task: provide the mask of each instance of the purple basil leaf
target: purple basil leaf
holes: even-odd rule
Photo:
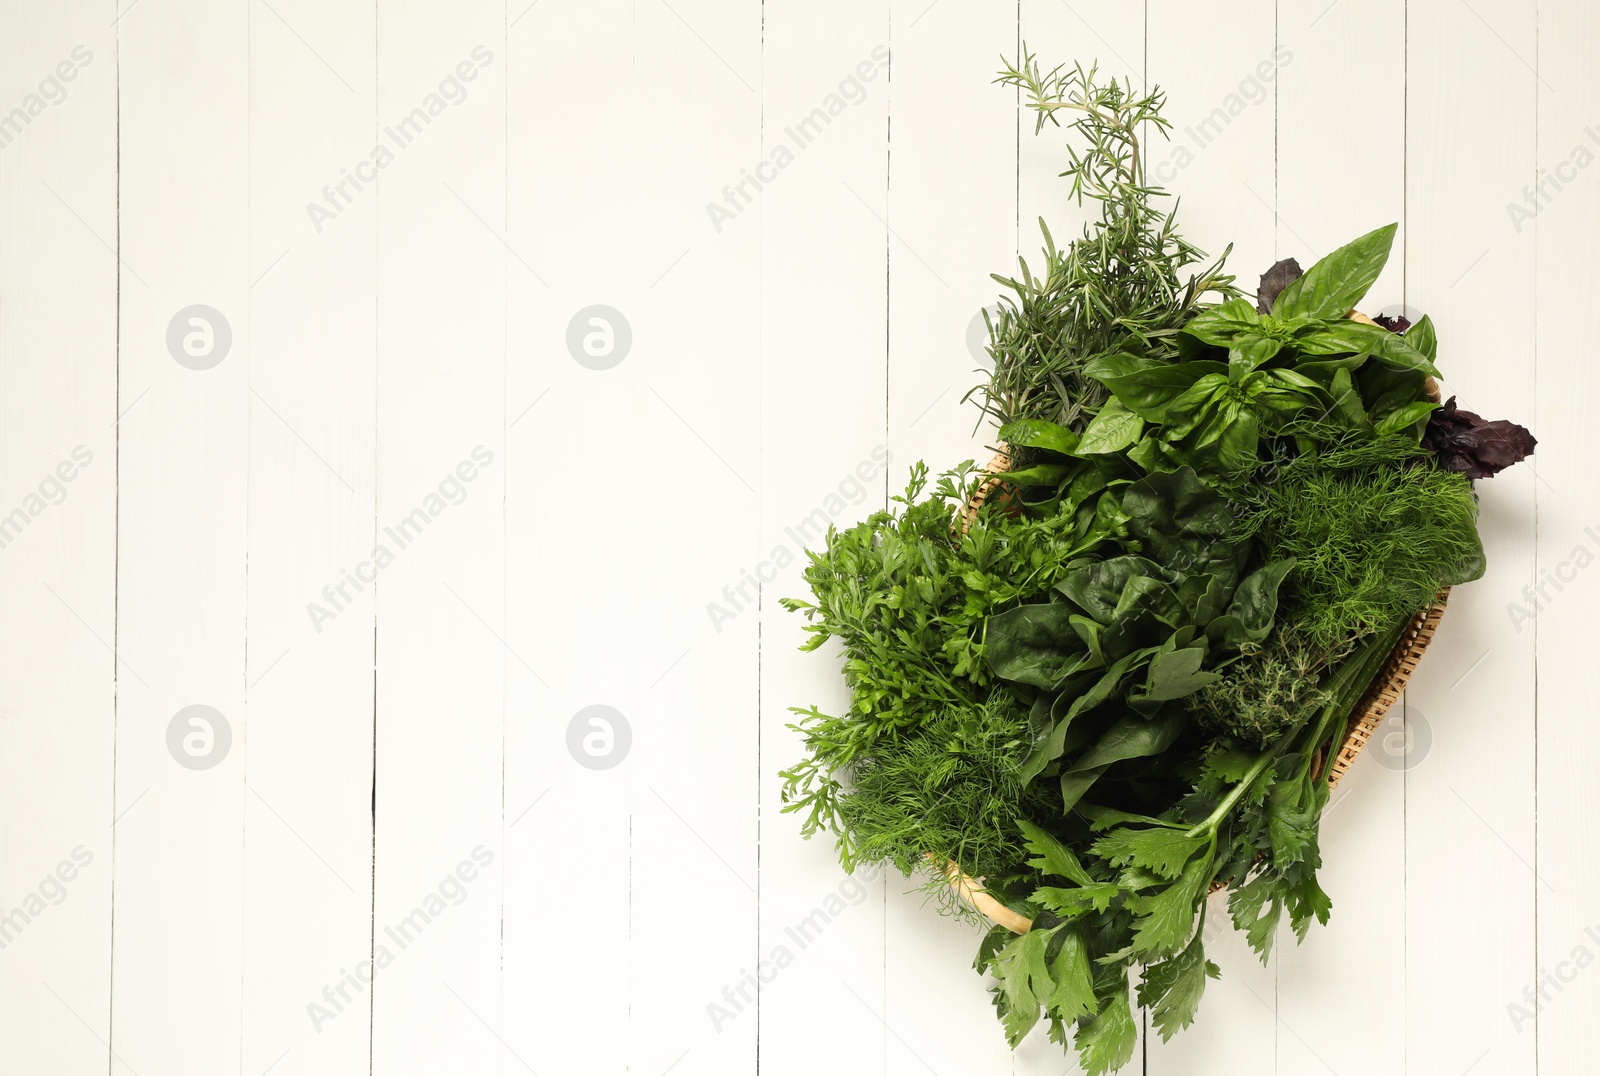
[[[1264,315],[1269,314],[1277,297],[1287,285],[1304,274],[1295,258],[1287,258],[1275,263],[1266,273],[1261,276],[1257,299],[1257,311]]]
[[[1423,442],[1436,453],[1441,467],[1474,479],[1489,477],[1532,454],[1537,441],[1524,426],[1505,420],[1486,421],[1473,412],[1457,409],[1455,396],[1451,398],[1430,416]]]

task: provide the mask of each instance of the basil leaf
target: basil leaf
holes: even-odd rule
[[[1213,462],[1215,470],[1235,481],[1241,473],[1256,466],[1260,435],[1260,421],[1254,411],[1235,404],[1218,414],[1215,421],[1196,439],[1197,454]]]
[[[1077,450],[1079,435],[1064,426],[1042,420],[1018,420],[1004,426],[997,432],[1000,439],[1015,447],[1041,448],[1067,455],[1073,455]]]
[[[1408,344],[1405,338],[1394,334],[1380,326],[1347,320],[1327,323],[1318,333],[1299,342],[1302,351],[1309,354],[1367,354],[1388,365],[1438,376],[1438,372],[1428,357]]]
[[[1360,302],[1382,271],[1391,250],[1398,225],[1392,224],[1378,229],[1329,254],[1284,288],[1273,305],[1272,313],[1278,317],[1305,316],[1321,318],[1343,318]]]
[[[1229,347],[1234,337],[1239,333],[1251,331],[1259,324],[1260,317],[1246,299],[1234,299],[1208,309],[1197,315],[1184,326],[1183,332],[1214,346]]]
[[[1100,381],[1132,412],[1149,421],[1164,422],[1166,415],[1166,407],[1203,377],[1216,374],[1227,375],[1227,365],[1218,362],[1202,361],[1174,364],[1145,364],[1129,356],[1117,356],[1094,360],[1085,369],[1086,374]]]
[[[1424,419],[1441,405],[1424,400],[1409,404],[1397,409],[1377,424],[1375,431],[1379,436],[1398,433]]]
[[[1316,384],[1319,388],[1326,390],[1331,386],[1333,376],[1340,370],[1349,370],[1354,374],[1359,371],[1381,368],[1386,370],[1393,369],[1376,363],[1369,363],[1370,355],[1363,353],[1361,354],[1301,362],[1290,371],[1282,368],[1269,372],[1273,374],[1292,373],[1305,380]]]
[[[1214,413],[1217,404],[1229,396],[1228,379],[1222,374],[1204,376],[1167,406],[1164,436],[1170,439],[1178,439],[1184,437],[1197,425]]]
[[[1270,313],[1274,302],[1288,284],[1302,276],[1303,271],[1294,257],[1277,261],[1260,279],[1257,306],[1258,313],[1265,315]]]
[[[1330,390],[1333,400],[1335,412],[1344,423],[1352,428],[1361,429],[1368,425],[1369,421],[1348,369],[1338,369],[1335,374]]]
[[[1362,323],[1342,321],[1330,321],[1319,326],[1315,332],[1307,334],[1296,341],[1296,349],[1304,355],[1313,356],[1336,356],[1349,355],[1357,361],[1352,362],[1349,358],[1336,364],[1348,368],[1359,367],[1371,353],[1372,341],[1363,339],[1357,341],[1342,331],[1343,326]],[[1301,363],[1302,366],[1316,365],[1333,366],[1335,361],[1318,359],[1311,363]]]
[[[998,473],[991,476],[1013,485],[1054,487],[1058,486],[1077,471],[1079,464],[1075,462],[1070,464],[1058,463],[1044,463],[1021,469]]]
[[[1372,351],[1374,358],[1385,364],[1396,368],[1420,372],[1438,378],[1439,373],[1430,357],[1410,344],[1408,340],[1409,332],[1403,338],[1377,326],[1370,326],[1355,322],[1347,323],[1359,330],[1365,330],[1380,344]]]
[[[1405,332],[1403,336],[1406,343],[1421,353],[1431,362],[1436,362],[1438,345],[1436,330],[1429,316],[1425,315]]]
[[[1275,338],[1242,334],[1231,343],[1229,364],[1231,370],[1252,371],[1268,362],[1277,355],[1283,346],[1283,342]]]
[[[1131,446],[1139,439],[1144,427],[1144,419],[1130,411],[1118,398],[1113,397],[1101,410],[1087,428],[1077,446],[1078,454],[1119,452]]]

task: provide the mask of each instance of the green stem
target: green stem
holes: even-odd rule
[[[1140,142],[1134,130],[1118,116],[1106,113],[1092,106],[1059,98],[1051,100],[1039,97],[1033,107],[1042,113],[1051,112],[1057,109],[1069,109],[1083,112],[1098,119],[1121,134],[1130,145],[1131,161],[1125,168],[1120,161],[1116,162],[1120,171],[1125,171],[1131,182],[1138,183],[1140,172]]]
[[[1346,719],[1391,650],[1410,619],[1409,615],[1395,627],[1373,636],[1335,672],[1330,688],[1332,697],[1316,714],[1315,732],[1309,743],[1300,776],[1303,780],[1317,744],[1331,733],[1331,721]],[[1310,723],[1312,714],[1299,719],[1256,759],[1244,776],[1205,821],[1187,831],[1186,836],[1214,835],[1218,826],[1257,778]]]
[[[1206,820],[1186,832],[1186,836],[1195,837],[1205,834],[1215,836],[1216,829],[1253,782],[1258,778],[1265,768],[1274,762],[1284,747],[1304,726],[1308,718],[1302,718],[1292,730],[1279,737],[1270,749],[1262,753],[1228,795]]]
[[[1327,688],[1332,696],[1319,717],[1314,737],[1308,743],[1298,776],[1304,780],[1315,756],[1317,747],[1327,741],[1331,741],[1335,732],[1346,724],[1351,714],[1393,650],[1411,619],[1412,614],[1408,614],[1392,626],[1371,636],[1361,647],[1336,669]],[[1330,750],[1338,749],[1329,743]]]

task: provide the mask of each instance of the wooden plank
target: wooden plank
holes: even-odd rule
[[[1481,531],[1488,565],[1486,578],[1453,592],[1449,613],[1406,693],[1408,722],[1424,714],[1432,733],[1430,751],[1406,773],[1406,1057],[1443,1071],[1533,1072],[1536,1037],[1507,1019],[1506,1004],[1537,973],[1535,844],[1534,659],[1526,633],[1519,637],[1505,610],[1534,579],[1534,472],[1526,466],[1479,484]],[[1444,388],[1469,409],[1526,420],[1535,413],[1534,381],[1517,373],[1532,367],[1533,349],[1524,330],[1506,325],[1507,311],[1535,309],[1536,294],[1531,240],[1508,233],[1505,205],[1534,175],[1537,79],[1533,69],[1536,13],[1528,4],[1413,1],[1408,5],[1407,300],[1438,324]],[[1458,964],[1463,936],[1473,938],[1471,974],[1443,972]]]
[[[685,1070],[740,1072],[772,1065],[758,1058],[756,1013],[732,1005],[724,992],[744,985],[747,968],[759,985],[780,973],[768,940],[758,937],[758,808],[762,774],[758,735],[760,621],[754,613],[714,622],[707,603],[747,574],[763,575],[759,523],[761,363],[746,361],[761,333],[760,222],[754,206],[717,229],[706,206],[747,175],[778,177],[775,164],[762,168],[762,13],[759,6],[687,0],[637,8],[634,83],[642,103],[630,170],[655,177],[648,209],[632,216],[631,257],[593,285],[627,272],[639,335],[637,361],[616,369],[632,398],[646,407],[631,438],[617,448],[642,463],[643,492],[637,502],[613,508],[611,529],[628,536],[637,517],[676,521],[659,536],[652,559],[674,567],[641,578],[633,599],[649,610],[619,632],[638,665],[632,683],[622,687],[642,731],[632,768],[631,1069],[659,1073],[681,1060]],[[718,912],[698,929],[685,930],[682,881],[685,868],[702,881]],[[615,383],[591,376],[586,413],[607,408]],[[698,476],[684,483],[684,463]]]
[[[511,381],[515,408],[542,399],[512,433],[510,469],[519,476],[572,468],[571,446],[584,445],[578,473],[628,485],[628,496],[587,498],[581,534],[550,516],[551,491],[538,482],[516,481],[508,501],[515,646],[549,656],[548,687],[524,680],[519,695],[542,719],[513,730],[507,775],[509,803],[540,803],[512,830],[507,886],[508,994],[533,1013],[541,1053],[552,1066],[663,1071],[676,1064],[749,1072],[755,1066],[755,998],[723,997],[755,964],[756,728],[732,717],[755,707],[757,616],[709,617],[707,604],[760,560],[755,541],[759,364],[728,359],[751,354],[759,312],[757,214],[719,228],[706,209],[760,162],[760,10],[732,18],[704,4],[533,9],[511,39],[512,246],[533,252],[542,279],[512,275],[514,351],[534,357]],[[553,858],[583,879],[597,931],[551,932],[551,915],[570,915],[570,895],[551,891],[547,870]],[[555,112],[543,104],[580,78],[597,90]],[[626,140],[601,136],[622,112],[634,116]],[[684,902],[686,876],[700,897],[693,911]],[[604,631],[572,631],[599,615]],[[579,1012],[569,1002],[575,992],[594,1000]],[[572,971],[554,980],[543,969],[553,963]],[[598,415],[612,432],[595,437]]]
[[[1174,124],[1170,142],[1150,141],[1150,176],[1180,197],[1180,223],[1184,236],[1214,256],[1233,243],[1230,269],[1246,280],[1272,263],[1276,254],[1274,167],[1274,85],[1258,74],[1264,64],[1283,65],[1274,34],[1274,4],[1255,0],[1230,8],[1227,34],[1217,35],[1214,12],[1169,0],[1151,0],[1149,6],[1148,74],[1168,95],[1167,117]],[[1147,1041],[1147,1071],[1153,1075],[1275,1072],[1275,1041],[1285,1037],[1276,1019],[1276,954],[1264,968],[1228,919],[1225,894],[1210,899],[1206,923],[1207,955],[1221,966],[1222,978],[1208,985],[1195,1025],[1164,1043],[1155,1035]],[[1194,45],[1206,41],[1203,63]]]
[[[237,1069],[240,1059],[245,796],[246,532],[250,401],[248,142],[248,8],[181,0],[128,11],[118,24],[120,159],[120,384],[117,642],[122,660],[117,683],[117,802],[128,811],[116,827],[113,986],[110,1049],[121,1065],[136,1071],[199,1074]]]
[[[888,183],[888,84],[883,78],[890,33],[888,3],[800,3],[785,0],[765,5],[763,154],[786,153],[793,161],[760,195],[758,218],[730,222],[761,227],[761,548],[786,549],[797,559],[761,590],[760,911],[757,959],[787,948],[789,965],[760,992],[760,1058],[763,1071],[799,1072],[837,1066],[840,1055],[861,1057],[868,1072],[883,1067],[890,1052],[905,1049],[886,1025],[882,881],[843,876],[827,837],[801,842],[797,817],[781,814],[779,771],[802,757],[789,707],[816,705],[827,713],[847,704],[834,647],[801,655],[802,619],[779,608],[778,597],[803,594],[800,545],[822,546],[821,522],[854,523],[886,498],[886,281],[889,235],[876,214]],[[865,63],[881,72],[860,91],[845,88]],[[831,998],[827,1035],[817,1035],[816,999]]]
[[[1532,367],[1537,407],[1534,423],[1487,397],[1479,397],[1485,417],[1514,416],[1531,426],[1539,439],[1534,488],[1538,514],[1537,595],[1520,595],[1506,608],[1520,656],[1533,649],[1538,657],[1537,762],[1538,827],[1534,863],[1549,885],[1537,886],[1537,962],[1504,982],[1503,1022],[1515,1031],[1519,1048],[1536,1033],[1538,1065],[1547,1074],[1583,1070],[1600,1051],[1600,1037],[1592,1016],[1600,1007],[1600,978],[1590,968],[1600,949],[1600,916],[1592,896],[1600,882],[1600,841],[1592,824],[1595,795],[1588,764],[1600,753],[1600,734],[1591,718],[1598,670],[1586,641],[1593,638],[1594,578],[1587,568],[1600,553],[1600,523],[1594,508],[1600,481],[1584,411],[1596,390],[1586,357],[1596,351],[1597,331],[1585,313],[1597,286],[1592,240],[1600,220],[1600,120],[1594,105],[1600,82],[1593,60],[1600,37],[1600,23],[1593,8],[1545,3],[1539,6],[1537,69],[1551,85],[1538,87],[1538,162],[1542,191],[1505,190],[1506,210],[1496,237],[1526,247],[1536,243],[1537,341]]]
[[[504,645],[504,569],[505,292],[511,257],[504,244],[504,9],[484,1],[439,7],[393,0],[377,8],[379,142],[391,156],[378,187],[378,541],[392,556],[377,581],[377,694],[374,940],[379,966],[373,997],[373,1072],[489,1071],[528,1056],[531,1045],[501,1001],[504,683],[528,672]]]
[[[982,2],[927,4],[926,0],[896,0],[891,5],[892,80],[886,84],[893,133],[887,193],[870,199],[889,229],[888,412],[891,493],[902,490],[912,464],[923,459],[935,474],[969,458],[984,464],[994,429],[978,429],[979,409],[959,401],[988,371],[968,340],[975,314],[996,299],[990,272],[1008,272],[1014,263],[1017,172],[1015,93],[992,85],[1001,51],[1013,51],[1019,14],[1016,4]],[[982,930],[970,924],[939,915],[914,882],[890,873],[885,924],[885,1020],[903,1041],[890,1040],[884,1070],[893,1073],[926,1072],[925,1060],[955,1071],[1006,1072],[1011,1060],[984,982],[970,967]],[[924,1045],[938,1042],[936,1056]]]
[[[1373,1005],[1356,1021],[1344,1000],[1355,997],[1403,998],[1405,994],[1405,830],[1404,769],[1422,754],[1407,755],[1405,729],[1397,712],[1336,792],[1322,823],[1320,883],[1334,901],[1328,926],[1312,928],[1303,944],[1286,930],[1279,935],[1277,1064],[1279,1073],[1362,1070],[1375,1076],[1405,1071],[1405,1009],[1401,1004]],[[1325,0],[1298,0],[1278,6],[1279,53],[1252,72],[1258,83],[1276,89],[1278,164],[1277,257],[1296,257],[1303,267],[1349,240],[1405,215],[1405,34],[1403,1],[1328,6]],[[1405,237],[1402,230],[1390,261],[1362,309],[1398,313],[1403,303]],[[1330,130],[1372,151],[1358,154],[1330,153]],[[1253,291],[1263,266],[1239,263],[1240,285]],[[1350,79],[1351,64],[1359,62],[1364,75]]]
[[[629,140],[605,136],[606,122],[637,107],[632,79],[632,7],[617,2],[517,7],[507,41],[507,241],[515,253],[508,274],[508,340],[512,353],[527,358],[507,366],[507,641],[536,671],[517,666],[507,680],[507,720],[505,995],[535,1051],[525,1055],[536,1068],[620,1071],[627,1066],[633,1039],[626,1031],[630,1006],[630,762],[637,709],[616,693],[616,670],[599,664],[618,652],[575,626],[596,600],[595,583],[629,558],[612,543],[622,532],[593,519],[609,510],[609,498],[580,496],[582,516],[552,513],[552,507],[631,458],[624,436],[593,437],[586,400],[613,390],[641,354],[616,337],[632,304],[618,295],[618,254],[630,243],[629,185],[637,176]],[[580,309],[599,304],[618,312],[597,327],[579,318],[579,331],[594,338],[592,369],[568,349],[567,331]],[[583,924],[574,923],[570,889],[550,884],[552,863],[583,879]],[[637,417],[638,409],[604,403],[594,411]],[[586,88],[554,109],[576,79]],[[596,717],[590,706],[613,708]]]
[[[365,1071],[370,1065],[372,954],[373,589],[379,584],[374,564],[377,193],[369,187],[379,172],[371,157],[376,126],[375,23],[372,5],[286,1],[252,8],[250,128],[250,414],[247,696],[251,725],[244,840],[245,902],[242,1069],[330,1073]]]
[[[630,438],[641,407],[612,395],[649,352],[631,341],[633,275],[618,271],[632,240],[631,185],[639,179],[630,138],[615,137],[617,119],[636,110],[632,5],[607,0],[586,5],[515,5],[507,45],[507,241],[515,253],[508,270],[508,342],[518,361],[508,364],[507,407],[511,420],[506,451],[507,639],[535,670],[514,666],[507,682],[506,829],[505,994],[532,1051],[523,1055],[539,1071],[624,1071],[634,1044],[630,1030],[631,791],[634,748],[648,727],[624,689],[613,632],[641,612],[630,599],[628,616],[598,594],[598,581],[637,577],[615,569],[636,559],[640,548],[622,549],[619,516],[630,499],[588,495],[602,485],[593,476],[630,473],[640,459]],[[582,884],[582,920],[574,919],[573,889],[551,881],[555,864]],[[567,329],[576,320],[586,366],[568,348]],[[615,311],[594,325],[578,311],[601,304]],[[595,436],[595,419],[615,419],[613,436]],[[600,632],[586,611],[599,607],[609,616]]]
[[[0,1048],[0,1067],[8,1071],[89,1071],[106,1068],[110,989],[114,729],[114,660],[108,647],[115,625],[116,257],[98,236],[114,238],[116,218],[116,77],[110,3],[19,8],[8,12],[0,52],[0,185],[9,195],[0,211],[0,384],[0,602],[8,611],[0,630],[0,941],[0,1006],[10,1015]]]

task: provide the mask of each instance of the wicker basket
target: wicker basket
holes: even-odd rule
[[[1331,789],[1343,778],[1402,693],[1443,616],[1450,590],[1443,589],[1429,606],[1417,612],[1351,714],[1340,749],[1325,771]],[[984,891],[981,882],[967,875],[951,860],[940,869],[965,901],[992,921],[1020,934],[1030,930],[1033,921],[1009,908]],[[987,499],[1004,491],[1004,482],[992,477],[981,485],[965,507],[961,527],[963,534]],[[1010,470],[1010,458],[1003,446],[986,467],[988,474],[995,475]],[[1429,377],[1426,395],[1436,403],[1440,398],[1439,386]],[[1324,771],[1324,758],[1316,761],[1319,777]],[[1364,321],[1370,320],[1357,313],[1351,317]]]

